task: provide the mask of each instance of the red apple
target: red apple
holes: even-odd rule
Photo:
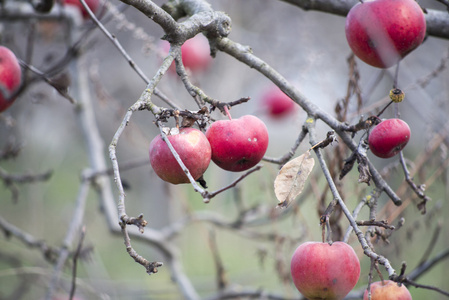
[[[425,17],[422,10],[415,0],[366,0],[361,3],[357,3],[349,12],[347,16],[345,30],[348,43],[354,54],[367,64],[380,68],[386,68],[391,67],[416,48],[423,42],[426,31],[426,24]]]
[[[370,287],[371,295],[371,300],[412,300],[411,294],[403,283],[400,287],[396,282],[389,280],[385,281],[380,281],[371,283]],[[368,294],[368,290],[365,290],[364,297],[363,295],[363,300],[369,300]]]
[[[195,180],[201,177],[208,167],[211,159],[211,147],[206,137],[200,130],[193,128],[182,128],[178,130],[174,127],[167,135],[168,139]],[[154,138],[150,144],[149,151],[150,163],[156,174],[163,180],[173,184],[188,183],[190,182],[187,176],[179,165],[168,146],[163,140],[160,134]]]
[[[410,138],[411,134],[410,129],[407,123],[400,119],[388,119],[383,121],[374,127],[370,133],[368,139],[369,147],[372,153],[377,156],[381,158],[388,158],[392,157],[401,151],[407,144]]]
[[[327,243],[315,242],[307,242],[300,245],[293,254],[291,262],[291,274],[295,285],[299,292],[305,297],[310,300],[326,299],[327,300],[336,300],[343,299],[354,287],[358,281],[360,274],[360,262],[353,248],[344,242],[334,242],[331,246]]]
[[[210,143],[212,150],[212,158],[213,162],[223,169],[230,171],[237,172],[246,170],[256,165],[263,158],[268,146],[268,134],[266,126],[261,120],[254,116],[250,115],[246,115],[237,119],[223,120],[216,121],[210,126],[206,132],[206,136]]]
[[[276,86],[271,86],[264,94],[262,100],[263,100],[263,104],[267,111],[269,115],[273,118],[278,119],[283,117],[295,111],[296,107],[297,107],[290,97],[289,97]]]
[[[63,4],[66,5],[72,5],[78,8],[80,11],[84,20],[89,19],[89,15],[88,13],[79,0],[63,0]],[[100,6],[100,0],[85,0],[85,1],[87,5],[94,14],[96,14]]]
[[[9,49],[3,46],[0,46],[0,112],[5,110],[14,102],[15,98],[11,98],[13,94],[17,91],[21,84],[21,69],[18,61],[14,53]]]
[[[181,47],[182,57],[182,61],[185,68],[193,72],[199,72],[207,70],[211,62],[212,58],[210,55],[210,49],[209,44],[207,38],[202,35],[198,35],[186,41]],[[162,46],[165,53],[168,53],[170,46],[167,41],[163,41],[163,45]],[[170,67],[171,72],[176,73],[174,62],[171,68]]]

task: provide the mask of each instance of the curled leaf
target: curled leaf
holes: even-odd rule
[[[290,161],[283,166],[279,172],[274,182],[274,191],[277,198],[279,202],[278,206],[283,208],[288,206],[290,202],[296,198],[302,191],[304,187],[306,181],[313,168],[315,161],[311,156],[309,150],[307,152]]]

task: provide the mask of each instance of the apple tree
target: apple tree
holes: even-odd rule
[[[449,295],[446,276],[449,232],[444,215],[448,211],[449,161],[449,87],[449,3],[444,0],[317,0],[246,0],[242,1],[192,0],[2,0],[0,10],[0,232],[0,299],[304,299],[446,299]]]

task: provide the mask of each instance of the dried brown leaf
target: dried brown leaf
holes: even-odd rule
[[[279,172],[274,182],[274,188],[275,194],[279,202],[278,206],[283,208],[288,206],[290,202],[296,198],[302,191],[304,187],[306,181],[313,168],[315,162],[314,158],[310,155],[310,151],[307,152],[290,161],[283,166]]]

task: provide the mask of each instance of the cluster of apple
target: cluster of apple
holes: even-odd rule
[[[195,180],[200,179],[208,167],[211,160],[218,166],[225,170],[235,172],[245,171],[254,166],[263,158],[268,146],[268,133],[265,124],[258,118],[252,115],[246,115],[234,120],[228,114],[229,120],[214,121],[204,134],[196,128],[166,128],[166,136],[178,154],[180,158]],[[160,134],[151,141],[149,153],[151,166],[157,175],[163,180],[172,184],[189,183],[189,180]],[[186,41],[181,47],[182,55],[182,60],[184,67],[194,73],[200,72],[208,69],[211,59],[208,49],[207,40],[200,35]],[[270,86],[266,91],[262,99],[264,108],[270,117],[278,119],[293,112],[296,106],[294,102],[276,86]],[[165,41],[162,45],[163,49],[167,54],[170,45]],[[175,74],[174,65],[169,70]]]
[[[202,176],[208,167],[211,160],[218,166],[226,171],[238,172],[246,170],[256,165],[263,158],[268,146],[268,133],[265,124],[257,117],[250,115],[246,115],[233,120],[228,113],[229,119],[216,121],[210,125],[205,134],[198,129],[190,127],[178,129],[174,128],[167,130],[166,135],[173,147],[192,176],[196,180]],[[163,180],[175,184],[186,183],[190,182],[187,176],[180,166],[167,144],[163,140],[160,133],[150,142],[149,153],[151,166],[157,175]]]
[[[349,12],[346,19],[345,31],[348,43],[355,55],[369,65],[380,68],[388,68],[396,64],[403,58],[415,49],[423,42],[426,31],[426,24],[425,17],[421,8],[415,0],[374,0],[356,4]],[[405,147],[410,138],[410,129],[407,123],[399,119],[389,119],[378,124],[371,132],[368,140],[370,148],[373,154],[381,158],[388,158],[394,156]]]
[[[357,3],[350,11],[347,16],[345,30],[348,43],[356,56],[369,65],[380,68],[389,68],[398,62],[422,43],[425,37],[426,27],[425,17],[422,10],[414,0],[366,0],[361,3]],[[327,243],[313,242],[306,242],[299,246],[293,254],[291,262],[291,274],[296,288],[308,299],[342,299],[355,287],[360,275],[360,262],[352,247],[342,242],[335,242],[331,245]],[[407,123],[400,119],[395,118],[382,121],[371,130],[368,140],[369,146],[373,154],[381,158],[390,158],[399,153],[409,141],[411,132]],[[406,287],[389,280],[384,280],[370,284],[370,293],[366,289],[363,299],[367,300],[370,296],[372,300],[381,300],[398,299],[411,300],[412,298]]]

